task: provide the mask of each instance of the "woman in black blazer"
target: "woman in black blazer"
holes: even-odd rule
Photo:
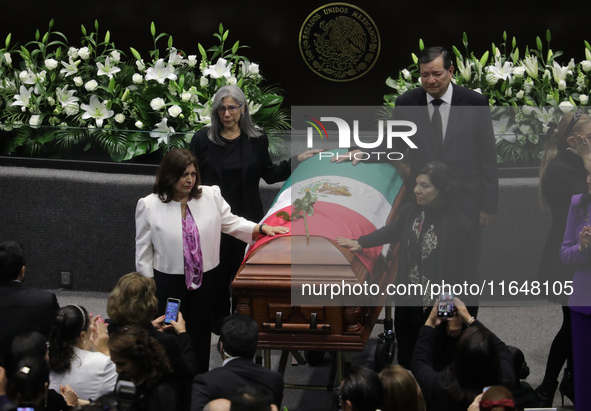
[[[268,138],[264,131],[257,127],[250,116],[247,98],[241,89],[235,85],[228,85],[220,88],[213,98],[212,107],[211,126],[196,133],[191,141],[191,150],[197,158],[202,184],[219,186],[223,197],[231,207],[232,213],[258,223],[264,215],[259,188],[260,178],[269,184],[283,181],[290,176],[293,162],[294,166],[323,150],[310,150],[274,165],[268,151]],[[225,317],[230,314],[230,285],[244,257],[245,244],[227,235],[222,235],[220,258],[220,273],[217,277],[218,283],[216,289],[217,295],[215,299],[218,305],[214,308],[217,328]]]

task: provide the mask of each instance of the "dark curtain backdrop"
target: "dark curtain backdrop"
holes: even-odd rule
[[[545,7],[541,2],[521,1],[453,2],[435,1],[349,0],[369,14],[378,26],[382,43],[381,55],[371,71],[359,79],[344,83],[331,82],[312,73],[301,57],[298,45],[298,35],[303,21],[313,10],[331,1],[304,1],[228,0],[219,2],[196,0],[159,1],[147,0],[60,1],[30,0],[29,2],[5,1],[0,16],[0,41],[10,32],[13,40],[23,44],[32,39],[37,28],[44,33],[51,18],[55,19],[54,29],[63,32],[74,45],[80,37],[80,23],[91,29],[95,19],[99,19],[101,34],[110,29],[112,39],[118,48],[128,53],[130,45],[145,53],[151,47],[150,22],[155,21],[158,32],[173,34],[175,46],[191,54],[198,54],[197,43],[202,43],[206,48],[216,43],[212,36],[221,21],[230,31],[229,43],[239,40],[252,48],[244,53],[260,65],[268,83],[281,85],[285,89],[287,108],[291,105],[381,105],[383,94],[390,92],[385,83],[386,78],[411,64],[410,52],[418,52],[418,41],[421,37],[427,45],[457,46],[463,53],[462,33],[467,32],[471,49],[479,57],[494,44],[501,44],[504,29],[510,37],[516,36],[522,55],[526,45],[535,47],[535,36],[545,37],[546,29],[550,29],[553,37],[551,46],[555,50],[564,50],[565,54],[560,60],[564,65],[571,57],[579,61],[584,58],[584,39],[590,40],[588,2],[554,3],[553,7]],[[162,50],[167,46],[161,41]]]

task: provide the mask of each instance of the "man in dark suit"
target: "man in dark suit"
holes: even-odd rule
[[[48,337],[52,321],[59,307],[55,294],[42,290],[31,288],[22,284],[25,278],[25,261],[22,246],[13,240],[0,243],[0,345],[9,338],[23,333],[35,331],[40,332]]]
[[[396,102],[397,116],[413,121],[417,126],[417,133],[411,138],[418,148],[409,150],[411,173],[420,169],[432,161],[440,161],[453,168],[461,185],[461,191],[455,203],[477,227],[485,227],[492,223],[497,210],[498,192],[497,160],[495,141],[487,97],[468,89],[451,83],[454,68],[449,53],[441,47],[430,47],[423,50],[419,56],[419,70],[421,78],[422,88],[412,90],[400,96]],[[436,116],[439,111],[441,126],[440,131],[433,124]]]
[[[218,345],[219,351],[224,361],[223,366],[196,376],[193,381],[191,411],[201,411],[210,401],[222,398],[233,399],[242,387],[249,386],[254,386],[262,390],[271,396],[275,405],[279,408],[283,397],[283,377],[278,372],[269,370],[253,362],[253,358],[256,352],[258,340],[258,326],[252,318],[242,315],[234,314],[225,319],[220,331],[220,339]]]
[[[493,222],[497,210],[498,192],[497,160],[495,141],[487,97],[468,89],[451,83],[454,70],[449,53],[443,47],[428,47],[420,53],[418,61],[422,87],[409,91],[397,98],[394,113],[396,119],[411,121],[417,126],[417,132],[410,138],[417,148],[409,149],[405,155],[410,161],[410,172],[411,176],[430,162],[437,161],[445,163],[454,170],[460,184],[461,190],[455,202],[459,209],[478,227],[484,228]],[[349,154],[330,161],[342,162],[354,157]],[[414,187],[414,181],[409,181],[409,187]],[[360,161],[353,159],[354,165]]]

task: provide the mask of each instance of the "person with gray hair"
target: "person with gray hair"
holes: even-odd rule
[[[231,207],[233,213],[248,220],[258,222],[264,215],[259,186],[261,178],[270,184],[286,180],[291,174],[292,167],[323,150],[310,150],[275,164],[271,160],[268,149],[269,145],[268,138],[264,130],[256,126],[249,112],[249,103],[244,92],[237,85],[228,85],[220,88],[213,97],[211,123],[210,127],[202,129],[194,135],[191,144],[191,150],[197,159],[202,184],[219,186],[223,197]],[[217,276],[216,295],[217,306],[213,307],[217,328],[230,312],[230,285],[244,257],[245,244],[227,235],[222,235],[220,275]]]

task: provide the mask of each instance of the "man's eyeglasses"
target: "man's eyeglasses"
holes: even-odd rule
[[[231,105],[227,106],[223,106],[219,107],[218,112],[218,113],[223,114],[227,111],[228,111],[232,114],[234,114],[243,106],[241,105]]]

